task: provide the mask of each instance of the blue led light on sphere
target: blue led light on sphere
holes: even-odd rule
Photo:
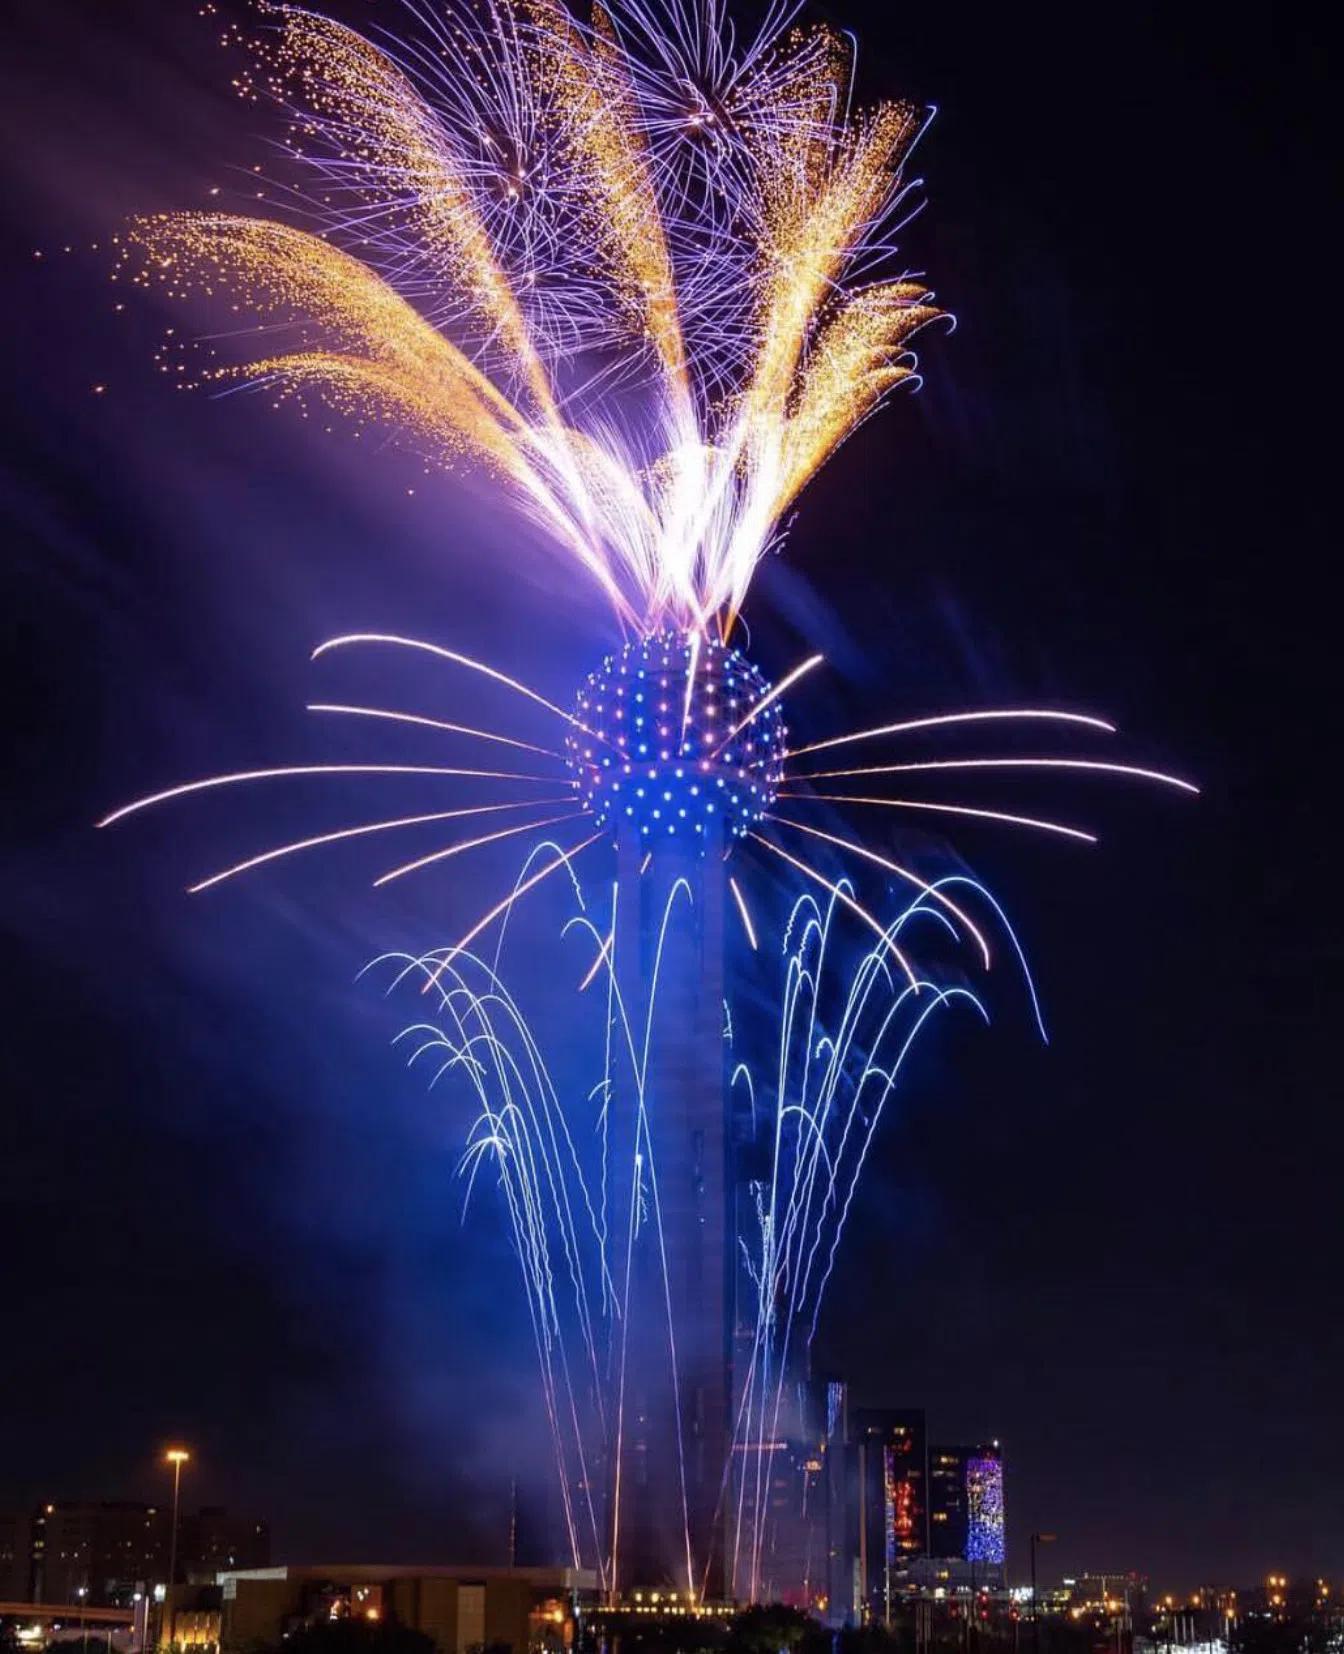
[[[763,705],[772,686],[740,650],[711,639],[668,630],[628,643],[588,676],[575,701],[576,725],[567,738],[567,758],[576,791],[600,822],[619,832],[636,831],[650,849],[668,838],[705,845],[720,825],[725,840],[743,836],[773,803],[781,776],[787,733],[780,701]]]

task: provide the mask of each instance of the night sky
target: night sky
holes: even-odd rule
[[[1303,9],[950,4],[836,9],[862,35],[862,90],[912,95],[941,108],[918,157],[930,204],[902,240],[960,324],[923,340],[924,387],[863,427],[806,493],[786,549],[760,572],[748,609],[754,655],[774,674],[819,647],[829,675],[794,721],[814,733],[950,707],[1040,701],[1114,716],[1129,756],[1199,777],[1200,800],[1048,776],[992,795],[1103,830],[1095,850],[968,827],[955,843],[1011,910],[1033,955],[1053,1040],[1043,1049],[1011,992],[996,995],[994,1028],[939,1033],[876,1144],[817,1350],[870,1403],[925,1405],[935,1439],[1003,1438],[1013,1567],[1034,1527],[1058,1532],[1046,1574],[1136,1567],[1171,1585],[1344,1567],[1344,1120],[1339,1089],[1340,935],[1331,798],[1338,745],[1339,618],[1326,590],[1326,274],[1326,68]],[[499,1216],[487,1197],[460,1223],[463,1101],[405,1074],[386,1044],[400,1021],[353,973],[378,948],[439,940],[515,865],[511,855],[376,894],[353,847],[191,899],[183,885],[255,847],[383,810],[387,792],[290,788],[200,802],[98,834],[94,818],[138,792],[221,768],[346,756],[435,759],[420,739],[316,726],[303,701],[359,682],[359,669],[307,665],[313,643],[343,629],[403,631],[486,655],[561,699],[613,636],[600,604],[480,486],[271,412],[262,399],[172,396],[151,362],[164,314],[107,282],[106,238],[129,211],[247,200],[269,117],[229,97],[230,63],[190,4],[28,0],[7,33],[2,98],[9,383],[0,465],[8,565],[3,615],[11,750],[2,905],[7,977],[0,1209],[4,1339],[0,1503],[162,1492],[154,1454],[175,1435],[197,1450],[187,1496],[269,1515],[280,1557],[503,1559],[502,1469],[541,1452],[526,1334]],[[473,688],[388,672],[433,713],[472,710]],[[407,781],[386,813],[434,807]]]

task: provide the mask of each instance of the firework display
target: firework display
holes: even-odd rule
[[[454,647],[379,631],[336,636],[313,652],[334,670],[350,649],[409,651],[421,664],[428,708],[313,701],[314,714],[396,724],[446,748],[454,762],[268,765],[170,786],[112,811],[101,824],[214,788],[358,773],[407,783],[420,806],[270,844],[194,883],[198,893],[303,851],[445,824],[448,841],[374,869],[379,886],[509,840],[523,840],[519,873],[447,944],[374,962],[385,988],[418,988],[417,1016],[399,1037],[412,1065],[455,1080],[475,1098],[462,1169],[466,1196],[490,1167],[515,1246],[554,1449],[568,1555],[614,1593],[662,1577],[690,1594],[757,1598],[774,1588],[772,1481],[867,1155],[913,1043],[936,1010],[986,1007],[971,983],[1004,950],[1042,1021],[1021,947],[994,897],[969,874],[925,875],[835,818],[987,822],[1092,843],[1088,828],[944,796],[897,796],[880,781],[1066,772],[1194,786],[1154,768],[1056,752],[903,757],[906,738],[1040,728],[1091,742],[1115,729],[1090,714],[1027,705],[938,712],[807,739],[798,687],[823,661],[813,654],[771,682],[733,641],[752,576],[810,476],[894,388],[915,378],[910,339],[941,314],[924,285],[898,264],[894,237],[914,185],[903,170],[927,115],[901,102],[856,108],[849,41],[774,4],[755,33],[740,39],[715,0],[692,7],[633,0],[581,17],[548,0],[408,3],[402,32],[369,38],[307,10],[268,7],[239,90],[287,111],[290,220],[177,212],[134,221],[121,242],[122,270],[140,285],[227,312],[236,324],[174,377],[182,384],[243,388],[391,433],[434,463],[481,470],[610,604],[620,637],[575,693],[542,690]],[[583,1086],[553,1073],[507,969],[514,915],[540,886],[567,892],[554,996],[572,992],[600,1058]],[[739,947],[769,952],[780,990],[766,1025],[734,1029],[735,981],[723,962]],[[503,728],[461,722],[450,691],[479,680],[527,719]],[[1002,1548],[1001,1490],[986,1467],[971,1492],[976,1545]],[[839,749],[878,743],[892,761],[852,765]]]
[[[297,8],[275,8],[242,90],[270,92],[291,112],[291,156],[305,177],[290,190],[306,226],[220,213],[173,213],[135,221],[121,244],[127,277],[175,295],[205,294],[258,321],[261,353],[210,362],[196,376],[214,384],[253,383],[271,394],[394,428],[434,462],[477,464],[506,484],[547,536],[601,585],[623,620],[641,635],[665,623],[726,634],[782,516],[819,464],[894,387],[914,375],[908,341],[939,313],[921,284],[895,271],[891,232],[906,190],[900,169],[924,125],[924,114],[900,103],[851,114],[849,46],[826,28],[801,28],[778,8],[744,49],[710,0],[691,39],[679,9],[625,5],[582,22],[549,1],[494,3],[443,13],[408,5],[414,36],[375,44],[334,21]]]

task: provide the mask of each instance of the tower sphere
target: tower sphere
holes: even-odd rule
[[[720,826],[725,839],[742,837],[773,803],[780,778],[787,733],[780,701],[763,705],[772,686],[740,650],[707,636],[666,630],[627,643],[588,675],[576,698],[574,727],[567,738],[567,758],[577,792],[599,820],[619,833],[636,832],[650,850],[670,839],[704,850]]]

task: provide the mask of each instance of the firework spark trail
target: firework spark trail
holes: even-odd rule
[[[757,1333],[761,1355],[751,1363],[760,1375],[760,1421],[754,1456],[753,1533],[751,1579],[753,1590],[758,1575],[763,1487],[768,1490],[770,1477],[767,1453],[773,1456],[773,1445],[767,1449],[766,1418],[778,1307],[778,1290],[782,1273],[780,1263],[781,1238],[778,1214],[779,1187],[783,1167],[788,1067],[793,1028],[800,990],[810,978],[805,966],[809,939],[816,934],[818,956],[816,969],[820,970],[835,902],[844,898],[841,886],[834,889],[824,925],[809,921],[788,964],[783,1013],[780,1024],[773,1154],[771,1158],[771,1178],[759,1271],[762,1307]],[[803,1070],[799,1086],[800,1094],[806,1096],[813,1052],[817,998],[812,994],[807,1029],[803,1042]],[[772,1426],[770,1442],[775,1440]]]
[[[635,1084],[635,1128],[634,1139],[635,1173],[628,1224],[632,1245],[642,1186],[647,1179],[658,1246],[663,1291],[665,1324],[676,1414],[687,1585],[693,1591],[695,1571],[691,1548],[681,1418],[675,1323],[671,1298],[671,1286],[651,1124],[647,1111],[650,1047],[665,941],[677,897],[690,895],[685,881],[677,881],[669,894],[660,927],[650,986],[650,996],[644,1027],[638,1036],[632,1027],[621,995],[613,949],[606,959],[615,1004]],[[628,1264],[625,1296],[614,1305],[623,1324],[621,1336],[621,1376],[616,1409],[615,1461],[618,1486],[623,1449],[624,1365],[630,1315]],[[600,1256],[605,1259],[605,1220],[598,1221],[567,1125],[563,1130],[576,1178],[581,1188]],[[529,1031],[508,1000],[516,1035],[526,1043],[538,1077],[545,1071]],[[614,1570],[618,1557],[618,1524],[614,1532],[610,1567]],[[586,926],[597,940],[598,932],[584,914],[576,920]],[[561,1234],[574,1235],[566,1207],[567,1225]],[[491,981],[498,981],[497,965],[490,969]],[[572,1271],[577,1291],[582,1276]],[[609,1285],[603,1264],[604,1296]],[[619,1497],[614,1520],[619,1523]],[[562,1123],[564,1113],[555,1105]],[[547,1110],[548,1129],[553,1130]]]
[[[767,1432],[762,1423],[762,1443],[779,1438],[779,1418],[789,1366],[789,1346],[801,1315],[807,1306],[808,1281],[817,1250],[823,1240],[828,1213],[833,1206],[846,1139],[843,1135],[833,1154],[825,1148],[825,1122],[835,1106],[836,1084],[846,1064],[856,1029],[879,978],[887,979],[880,953],[870,953],[853,980],[838,1035],[827,1043],[831,1060],[817,1089],[817,1103],[811,1108],[797,1106],[813,1134],[801,1142],[816,1148],[807,1158],[795,1153],[789,1197],[783,1226],[775,1218],[771,1226],[783,1229],[776,1292],[786,1287],[790,1297],[782,1317],[772,1317],[767,1325],[782,1325],[784,1336],[775,1367],[774,1413]],[[752,1590],[760,1586],[760,1549],[764,1543],[765,1508],[757,1504],[752,1537]],[[824,1167],[827,1192],[814,1227],[810,1219],[819,1175]],[[907,986],[899,995],[872,1048],[878,1050],[888,1024],[914,990]],[[947,924],[946,916],[916,902],[892,927],[897,930],[920,910]],[[862,1074],[856,1085],[846,1134],[866,1081]],[[809,979],[798,977],[794,992],[802,992]],[[833,913],[829,913],[822,949],[826,947]],[[762,1394],[762,1422],[769,1396]],[[816,1035],[810,1024],[807,1037],[810,1043]],[[805,1094],[805,1076],[797,1085]]]
[[[971,711],[938,714],[895,722],[831,737],[788,750],[783,756],[790,759],[837,746],[891,735],[971,723],[999,721],[1055,721],[1077,726],[1090,727],[1109,734],[1115,734],[1115,726],[1107,721],[1093,716],[1062,711],[1035,709],[979,709]]]
[[[518,897],[533,887],[529,882],[529,873],[533,863],[551,850],[556,850],[561,856],[563,869],[567,873],[580,918],[586,918],[587,912],[582,883],[576,874],[570,858],[554,840],[538,840],[529,850],[516,874],[512,896],[504,908],[502,921],[496,938],[493,969],[498,973],[505,943]]]
[[[753,952],[757,951],[758,945],[756,933],[747,904],[736,878],[730,875],[728,882],[749,943]]]
[[[816,981],[825,968],[828,939],[841,893],[832,893],[824,919],[811,896],[800,897],[792,912],[811,915],[788,950],[784,999],[781,1010],[770,1194],[761,1213],[762,1250],[759,1266],[750,1272],[758,1284],[758,1320],[735,1439],[751,1449],[755,1472],[755,1492],[748,1506],[746,1476],[740,1481],[735,1529],[733,1579],[738,1584],[744,1520],[750,1520],[749,1588],[753,1593],[759,1576],[759,1550],[764,1538],[765,1503],[763,1497],[777,1434],[777,1417],[767,1429],[766,1417],[770,1408],[772,1368],[781,1386],[786,1376],[787,1352],[776,1353],[780,1315],[790,1313],[780,1300],[781,1289],[790,1272],[799,1184],[809,1182],[805,1157],[796,1152],[786,1156],[783,1124],[793,1112],[816,1126],[815,1114],[803,1102],[789,1103],[788,1097],[807,1098],[819,1000]],[[866,977],[885,976],[881,953],[875,950],[863,959],[850,992],[851,1006]],[[791,1082],[795,1024],[800,1004],[807,997],[807,1029],[796,1042],[802,1053],[802,1072]],[[780,1218],[781,1180],[786,1188],[786,1217]],[[742,1435],[743,1420],[749,1425],[754,1408],[760,1423]],[[810,1141],[822,1147],[823,1135],[817,1130]],[[816,957],[811,967],[806,962],[814,942]]]
[[[768,813],[765,819],[787,826],[872,862],[931,896],[947,908],[969,932],[979,947],[986,969],[990,964],[990,952],[988,942],[974,920],[933,885],[908,869],[861,845],[821,830]]]
[[[913,969],[903,953],[888,940],[886,931],[866,908],[818,871],[753,831],[749,836],[813,881],[839,897],[842,903],[859,917],[884,945],[888,946],[897,962],[905,973],[911,986],[916,988],[917,980]]]
[[[794,1111],[813,1125],[814,1133],[805,1146],[821,1150],[825,1134],[806,1105],[814,1055],[817,1049],[816,1024],[820,1003],[819,985],[841,889],[828,902],[824,921],[814,917],[806,924],[798,943],[797,969],[790,969],[786,985],[786,1011],[781,1023],[776,1096],[776,1144],[767,1221],[770,1244],[769,1254],[763,1248],[760,1276],[768,1307],[761,1319],[764,1358],[760,1364],[760,1424],[755,1456],[757,1472],[752,1528],[751,1590],[754,1595],[760,1577],[760,1550],[765,1537],[762,1467],[766,1466],[765,1489],[778,1435],[779,1409],[788,1369],[788,1355],[794,1305],[779,1302],[787,1282],[797,1287],[791,1248],[798,1221],[799,1167],[810,1200],[815,1153],[810,1165],[801,1139],[796,1143],[789,1161],[791,1176],[782,1220],[779,1214],[782,1127],[784,1119]],[[795,1085],[800,1102],[790,1105],[790,1049],[798,1002],[806,993],[808,1001],[806,1031],[802,1039],[803,1065]],[[846,1008],[846,1019],[858,985],[884,971],[879,956],[872,953],[862,962]],[[771,1341],[780,1344],[773,1363],[776,1376],[774,1412],[767,1437],[765,1418],[769,1402]],[[815,938],[816,959],[811,971],[803,967],[809,942]],[[810,911],[816,916],[816,902],[809,902]],[[782,1317],[784,1338],[777,1336]],[[905,992],[917,992],[913,982]]]
[[[693,27],[699,43],[686,55],[689,15],[633,1],[579,19],[551,0],[451,6],[441,19],[411,3],[405,38],[386,32],[380,44],[314,12],[282,7],[240,91],[274,98],[290,119],[288,198],[313,228],[222,213],[169,213],[135,220],[119,245],[129,279],[172,297],[206,296],[258,321],[270,348],[249,358],[235,327],[228,357],[195,376],[207,385],[266,385],[280,400],[316,398],[355,419],[401,432],[429,459],[479,464],[506,482],[545,533],[597,581],[623,622],[644,633],[667,621],[726,632],[783,514],[828,453],[912,372],[908,341],[939,313],[920,284],[879,276],[904,191],[901,168],[926,119],[901,103],[851,110],[852,53],[830,30],[794,26],[791,7],[774,6],[744,50],[719,37],[729,25],[716,7]]]
[[[1023,757],[944,759],[816,772],[799,772],[788,776],[788,780],[809,781],[866,775],[967,770],[1061,769],[1084,772],[1097,772],[1150,781],[1197,795],[1200,788],[1185,779],[1163,772],[1132,765],[1067,757],[1033,756]]]
[[[457,842],[402,864],[378,876],[373,882],[378,887],[471,850],[511,837],[523,832],[534,831],[575,819],[584,812],[571,809],[562,814],[507,827],[473,839]]]
[[[599,1234],[579,1157],[554,1086],[528,1025],[495,972],[475,955],[459,954],[446,970],[454,987],[440,990],[440,1006],[453,1018],[459,1036],[454,1056],[470,1058],[476,1045],[482,1045],[492,1060],[503,1103],[493,1107],[479,1079],[481,1065],[473,1059],[467,1065],[476,1086],[487,1134],[469,1136],[469,1154],[506,1146],[500,1157],[501,1178],[511,1175],[517,1199],[510,1199],[519,1256],[538,1312],[539,1348],[562,1476],[566,1476],[567,1520],[579,1565],[565,1464],[566,1451],[555,1413],[555,1386],[547,1355],[555,1341],[572,1426],[575,1451],[584,1464],[584,1444],[562,1332],[547,1241],[547,1196],[574,1291],[580,1328],[593,1379],[601,1427],[601,1387],[596,1340],[584,1280],[582,1246],[569,1193],[571,1174],[584,1200],[592,1235]],[[589,1473],[583,1468],[580,1480],[597,1551],[601,1552]],[[492,1019],[492,1007],[501,1011],[525,1058],[521,1064]],[[464,965],[483,972],[487,990],[473,990],[466,981]],[[471,1036],[465,1024],[474,1018],[480,1033]],[[466,1005],[464,1014],[455,1009],[459,999]]]
[[[789,1234],[782,1230],[778,1213],[781,1175],[784,1163],[784,1123],[791,1113],[808,1114],[802,1103],[788,1105],[788,1078],[797,1006],[808,982],[815,984],[815,973],[823,968],[827,937],[841,891],[833,892],[823,921],[814,899],[806,895],[795,904],[794,915],[808,911],[811,915],[787,960],[783,1007],[780,1022],[770,1192],[761,1214],[762,1251],[758,1267],[750,1272],[758,1284],[758,1321],[744,1397],[749,1428],[754,1387],[759,1389],[759,1425],[754,1446],[755,1483],[752,1502],[752,1579],[756,1578],[756,1561],[761,1528],[763,1485],[769,1486],[767,1454],[773,1456],[774,1428],[767,1439],[765,1423],[780,1285],[786,1270]],[[807,1028],[802,1040],[803,1068],[796,1094],[806,1097],[813,1051],[818,997],[812,993]],[[743,1477],[736,1524],[733,1578],[737,1582],[747,1484]],[[809,944],[815,937],[817,958],[811,971],[806,966]],[[796,1179],[798,1160],[796,1151],[792,1163]]]
[[[579,1152],[535,1041],[495,967],[459,953],[437,991],[457,1025],[452,1057],[473,1081],[482,1115],[469,1135],[465,1164],[473,1182],[484,1155],[496,1160],[535,1317],[541,1367],[560,1471],[581,1451],[582,1434],[547,1238],[554,1223],[572,1288],[586,1366],[598,1367],[584,1283],[593,1268],[602,1282],[617,1363],[612,1414],[613,1483],[612,1548],[599,1554],[603,1579],[618,1576],[631,1276],[612,1281],[605,1268],[605,1219],[599,1219]],[[879,1069],[881,1046],[912,989],[894,994],[881,947],[870,950],[855,973],[835,1037],[818,1038],[820,980],[827,969],[827,937],[844,902],[832,894],[824,924],[811,919],[796,936],[789,956],[774,1118],[776,1185],[762,1220],[762,1253],[753,1268],[759,1284],[759,1315],[752,1364],[737,1415],[736,1440],[754,1446],[754,1475],[763,1480],[777,1434],[792,1346],[805,1335],[813,1306],[812,1261],[828,1242],[827,1220],[847,1213],[856,1166],[845,1172],[846,1143],[872,1074],[893,1082],[900,1062]],[[660,1270],[670,1369],[676,1384],[676,1335],[653,1131],[646,1101],[663,947],[684,883],[675,882],[663,912],[645,1016],[636,1031],[623,1001],[618,962],[612,948],[603,957],[617,1025],[634,1088],[630,1208],[624,1215],[629,1255],[646,1192]],[[857,1081],[853,1079],[845,1130],[830,1144],[830,1122],[865,1012],[883,984],[895,995]],[[739,1483],[739,1526],[749,1522],[752,1575],[758,1581],[768,1512]],[[566,1181],[573,1181],[596,1265],[579,1265],[580,1238]],[[475,1052],[488,1056],[503,1101],[489,1104]],[[920,897],[889,928],[895,936],[920,910],[947,922]],[[683,1517],[689,1587],[699,1577],[691,1553],[683,1484]],[[585,912],[574,919],[602,949],[603,931]],[[509,1020],[508,1041],[491,1017],[490,1004],[502,1005]],[[466,988],[467,965],[483,972],[487,991]],[[409,1029],[421,1039],[412,1061],[431,1046],[423,1021]],[[813,1051],[828,1059],[817,1083],[812,1080]],[[428,960],[394,956],[406,968],[429,969]],[[792,1150],[787,1145],[791,1120],[799,1123]],[[482,1020],[478,1036],[468,1031],[469,1016]],[[508,1042],[520,1044],[525,1059],[512,1058]],[[606,1091],[615,1083],[608,1053]],[[598,1522],[585,1506],[585,1528]],[[797,903],[819,913],[811,897]],[[927,1010],[947,998],[936,991]]]
[[[914,1027],[908,1032],[891,1070],[885,1072],[872,1063],[865,1069],[864,1081],[871,1077],[880,1077],[884,1083],[878,1106],[872,1113],[840,1216],[836,1224],[822,1286],[828,1281],[833,1268],[863,1166],[883,1108],[895,1085],[901,1067],[924,1023],[934,1011],[954,998],[964,998],[988,1021],[987,1014],[978,998],[965,988],[954,987],[936,990],[933,1000],[920,1011]]]
[[[514,1128],[523,1118],[510,1096],[501,1043],[489,1038],[486,1046],[495,1060],[496,1081],[502,1093],[500,1106],[491,1105],[479,1062],[469,1056],[470,1041],[464,1021],[455,1009],[454,996],[443,993],[440,1006],[455,1021],[460,1044],[454,1050],[468,1055],[465,1067],[477,1092],[488,1134],[476,1140],[492,1147],[497,1154],[500,1182],[513,1229],[515,1250],[523,1270],[542,1380],[543,1395],[562,1477],[562,1497],[571,1550],[577,1562],[579,1548],[572,1507],[566,1447],[556,1396],[554,1354],[559,1327],[547,1250],[545,1221],[536,1178],[536,1168],[526,1130],[520,1136]],[[467,991],[469,1014],[475,1014],[488,1030],[489,1017]],[[583,1441],[579,1431],[575,1445],[582,1461]],[[560,1341],[560,1359],[567,1363]],[[468,1140],[468,1155],[476,1127]]]
[[[447,733],[460,734],[532,752],[564,762],[564,754],[559,751],[498,733],[402,711],[332,703],[308,703],[306,711],[358,716],[432,729]]]
[[[776,684],[754,702],[742,719],[733,725],[722,739],[716,751],[728,745],[737,734],[751,723],[784,692],[805,675],[823,662],[824,658],[821,654],[815,654],[804,661],[790,671]]]
[[[828,794],[812,791],[797,793],[782,790],[776,795],[779,801],[814,802],[868,805],[903,810],[948,814],[1034,829],[1089,843],[1097,843],[1096,835],[1084,830],[1048,820],[978,807],[951,804],[932,801]]]
[[[373,633],[353,633],[327,639],[313,650],[310,658],[314,661],[335,650],[360,645],[383,645],[425,653],[482,675],[542,707],[575,727],[582,727],[571,714],[527,685],[484,662],[425,640],[413,639],[393,634]]]
[[[776,1114],[777,1134],[785,1118],[795,1113],[806,1127],[789,1162],[791,1169],[782,1219],[778,1186],[772,1192],[765,1221],[761,1309],[748,1386],[759,1388],[759,1423],[754,1444],[758,1486],[751,1518],[751,1561],[747,1588],[753,1597],[760,1588],[761,1549],[766,1540],[762,1487],[778,1436],[792,1338],[806,1320],[810,1279],[819,1249],[825,1244],[827,1217],[836,1217],[827,1268],[816,1288],[811,1325],[799,1336],[809,1344],[842,1229],[877,1119],[872,1117],[852,1169],[842,1180],[841,1167],[864,1089],[875,1074],[886,1080],[883,1103],[918,1032],[934,1009],[966,990],[934,990],[933,998],[918,1015],[889,1071],[879,1069],[877,1058],[888,1031],[914,989],[908,985],[896,996],[872,1042],[863,1070],[852,1084],[851,1103],[835,1151],[827,1149],[826,1122],[834,1109],[839,1081],[849,1067],[852,1046],[872,993],[885,973],[880,951],[869,952],[853,977],[836,1038],[829,1042],[829,1060],[810,1107],[807,1099],[820,977],[838,896],[831,897],[825,922],[809,921],[791,959],[781,1031],[781,1063]],[[800,995],[812,994],[802,1068],[796,1082],[798,1103],[788,1103],[789,1041]],[[920,902],[913,903],[891,928],[897,933],[916,913],[925,912],[947,924],[946,916]],[[813,934],[819,938],[816,970],[803,970],[801,963]],[[825,1194],[814,1222],[811,1212],[819,1178],[825,1178]],[[780,1142],[774,1159],[776,1180],[785,1161]],[[740,1508],[736,1549],[740,1554],[742,1513]],[[787,1294],[777,1309],[780,1292]]]
[[[567,801],[562,798],[475,806],[386,819],[327,832],[276,846],[223,869],[188,886],[188,893],[197,894],[224,881],[281,858],[357,837],[422,824],[510,810],[533,809]]]
[[[322,764],[273,767],[223,774],[177,785],[132,801],[111,811],[95,824],[101,829],[144,809],[184,796],[225,786],[255,781],[305,776],[360,775],[410,775],[519,781],[555,785],[555,777],[454,767],[378,763],[374,764]]]
[[[572,860],[603,836],[599,831],[590,835],[577,844],[566,849],[551,843],[536,848],[556,851],[555,858],[513,890],[483,916],[448,950],[438,950],[442,955],[421,991],[426,992],[437,983],[439,975],[452,957],[469,946],[472,941],[498,917],[511,911],[518,898],[533,889],[561,867],[569,868]]]

